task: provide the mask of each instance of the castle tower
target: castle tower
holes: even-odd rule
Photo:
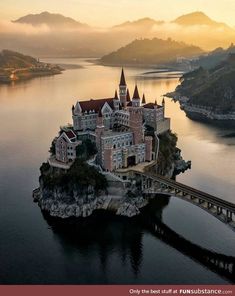
[[[135,107],[140,107],[140,98],[138,89],[137,85],[135,85],[135,89],[133,95],[132,102],[132,106]]]
[[[129,123],[130,129],[133,133],[133,137],[134,145],[137,144],[139,144],[143,142],[143,121],[142,108],[136,108],[130,107],[129,110],[130,115],[129,119]]]
[[[145,151],[145,160],[150,162],[152,159],[152,154],[153,142],[153,138],[150,136],[146,136],[145,139],[146,148]]]
[[[126,108],[126,102],[127,92],[127,88],[124,72],[123,67],[122,69],[121,76],[119,86],[119,95],[122,107]]]
[[[112,161],[112,150],[113,150],[111,146],[104,148],[104,159],[103,168],[107,171],[111,171],[113,170]]]

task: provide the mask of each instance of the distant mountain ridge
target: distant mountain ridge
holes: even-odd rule
[[[146,17],[138,20],[128,21],[109,28],[98,28],[86,25],[72,18],[58,14],[45,11],[41,13],[26,15],[14,21],[8,25],[0,22],[0,50],[7,48],[14,51],[15,49],[33,56],[68,57],[92,57],[99,58],[129,44],[134,40],[142,38],[151,39],[155,38],[167,40],[167,38],[202,48],[203,50],[210,51],[220,47],[228,47],[231,43],[235,43],[235,30],[227,25],[213,20],[201,12],[196,12],[182,16],[172,21],[167,22]]]
[[[116,51],[102,57],[100,61],[102,64],[115,65],[159,65],[171,63],[175,63],[178,57],[184,56],[185,57],[192,57],[203,53],[203,50],[201,48],[172,40],[173,39],[164,40],[156,38],[151,39],[139,39],[132,42],[124,47],[121,48]]]
[[[146,17],[147,18],[143,18],[133,21],[129,21],[122,23],[118,25],[113,26],[114,29],[125,29],[127,28],[136,29],[140,27],[144,26],[145,30],[147,26],[149,28],[150,28],[155,25],[158,25],[166,23],[163,21],[154,20],[154,19]]]
[[[205,13],[201,12],[191,12],[193,13],[186,14],[179,17],[173,21],[173,22],[183,26],[192,26],[199,25],[216,26],[216,27],[221,26],[226,27],[232,29],[227,24],[223,23],[217,22],[208,17]]]
[[[71,27],[78,28],[76,27],[88,28],[88,25],[81,23],[77,21],[72,18],[63,16],[64,15],[54,13],[50,13],[46,11],[43,12],[39,14],[29,14],[18,19],[12,22],[17,23],[29,24],[35,26],[39,26],[44,24],[50,27]]]
[[[197,66],[200,66],[206,69],[214,68],[216,65],[224,61],[228,58],[230,54],[235,54],[235,45],[232,43],[228,48],[224,49],[220,47],[215,49],[207,54],[202,56],[199,56],[198,60],[196,62]]]

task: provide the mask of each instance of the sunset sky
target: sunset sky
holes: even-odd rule
[[[227,23],[232,26],[235,26],[235,17],[234,19],[235,4],[235,0],[114,0],[116,1],[108,0],[32,0],[0,0],[0,20],[12,20],[30,13],[38,13],[44,11],[59,13],[73,18],[82,22],[97,26],[109,26],[120,23],[127,20],[133,20],[144,17],[150,17],[156,19],[171,20],[183,14],[195,11],[202,11],[212,18],[219,21]]]

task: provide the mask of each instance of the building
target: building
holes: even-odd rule
[[[77,136],[72,130],[69,130],[65,131],[61,131],[61,133],[58,137],[54,139],[55,147],[55,152],[56,160],[64,163],[73,162],[76,158],[76,148],[81,142],[77,140]]]
[[[73,130],[69,136],[64,131],[56,141],[56,161],[67,162],[74,160],[76,145],[78,145],[78,139],[85,135],[95,142],[98,150],[97,159],[97,164],[101,166],[105,171],[114,171],[117,169],[124,168],[145,162],[149,162],[155,159],[155,154],[153,144],[154,142],[153,137],[170,130],[170,119],[165,117],[165,106],[164,99],[162,105],[158,105],[156,101],[153,103],[147,103],[144,94],[141,101],[139,93],[138,86],[136,85],[131,99],[127,86],[123,68],[122,70],[119,86],[119,93],[114,91],[114,97],[99,99],[92,99],[85,101],[77,101],[74,107],[72,105]],[[152,136],[145,136],[145,128],[150,128],[154,132]]]

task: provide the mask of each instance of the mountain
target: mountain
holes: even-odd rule
[[[215,49],[207,54],[199,57],[199,59],[195,62],[197,67],[202,67],[206,69],[209,69],[214,67],[228,58],[230,54],[235,54],[235,48],[234,44],[231,44],[228,48],[224,49],[220,47]]]
[[[24,55],[17,52],[12,51],[8,50],[2,50],[0,53],[0,68],[15,68],[13,69],[20,68],[25,68],[34,66],[38,64],[38,61],[34,58],[33,57]]]
[[[177,87],[176,92],[181,94],[181,96],[185,96],[189,98],[189,102],[187,104],[197,105],[210,107],[214,110],[220,109],[225,113],[234,110],[235,112],[235,83],[234,85],[235,77],[235,54],[230,54],[225,61],[222,62],[213,68],[208,70],[202,67],[192,72],[184,74],[181,79],[181,84]]]
[[[220,23],[215,21],[208,17],[205,13],[201,12],[191,12],[193,13],[186,14],[179,17],[173,21],[173,22],[178,24],[182,26],[191,26],[200,25],[213,26],[217,27],[220,26],[224,27],[229,28],[229,26],[223,23]]]
[[[140,30],[151,30],[153,26],[158,25],[164,24],[164,21],[159,21],[149,18],[146,17],[146,18],[139,19],[134,21],[128,21],[118,25],[114,26],[113,29],[120,30]]]
[[[115,65],[160,65],[172,63],[175,63],[178,57],[191,57],[199,55],[203,52],[199,47],[188,45],[182,42],[178,42],[171,39],[165,40],[156,38],[152,39],[138,39],[125,46],[121,48],[116,51],[102,57],[100,61],[102,64]]]
[[[80,27],[82,28],[86,28],[89,26],[85,24],[83,24],[69,17],[66,17],[60,14],[50,13],[46,11],[39,14],[29,14],[18,19],[12,22],[16,23],[29,24],[33,26],[37,26],[46,25],[49,27],[54,28],[64,27],[65,28],[76,28]]]
[[[101,57],[105,55],[129,44],[134,40],[143,38],[148,39],[152,39],[156,38],[165,40],[169,38],[181,42],[202,48],[203,50],[210,51],[219,47],[228,47],[231,43],[235,43],[235,30],[224,24],[212,20],[203,13],[196,12],[182,16],[171,22],[158,21],[147,17],[133,21],[128,21],[113,27],[104,29],[94,28],[68,17],[58,14],[47,12],[43,12],[38,14],[29,14],[9,23],[0,21],[0,50],[7,48],[14,51],[15,49],[33,56],[80,57]]]

